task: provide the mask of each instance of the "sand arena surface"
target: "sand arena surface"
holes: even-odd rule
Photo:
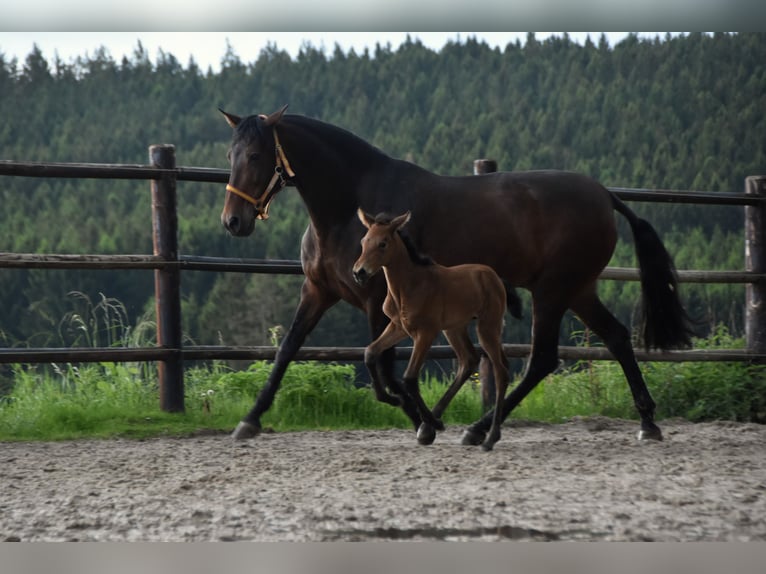
[[[430,447],[419,446],[410,430],[272,433],[236,444],[223,434],[143,440],[94,440],[47,443],[2,443],[0,452],[0,540],[43,541],[219,541],[522,540],[649,541],[766,541],[766,426],[725,422],[694,424],[678,421],[660,421],[666,438],[662,443],[636,441],[637,422],[596,418],[556,425],[534,424],[505,425],[503,437],[492,452],[459,444],[461,427],[447,428]]]

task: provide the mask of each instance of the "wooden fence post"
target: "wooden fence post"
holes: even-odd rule
[[[762,278],[756,282],[747,284],[746,289],[745,325],[747,350],[753,353],[766,353],[766,282]],[[746,271],[758,273],[766,273],[766,206],[762,203],[757,205],[745,205],[745,249]],[[766,176],[751,176],[745,179],[745,194],[766,198]]]
[[[490,173],[497,171],[497,163],[495,160],[487,159],[477,159],[473,161],[474,171],[474,175],[478,175]]]
[[[155,269],[155,296],[158,346],[176,350],[172,358],[159,362],[158,371],[160,402],[160,409],[167,412],[182,412],[184,407],[183,362],[181,352],[182,339],[180,293],[180,267]],[[166,174],[160,179],[151,181],[153,234],[153,254],[167,261],[178,261],[178,224],[176,204],[176,174]],[[173,170],[176,166],[174,145],[152,145],[149,149],[150,161],[153,167]]]
[[[485,412],[488,411],[494,407],[496,392],[495,380],[491,363],[485,353],[482,351],[478,372],[481,385],[482,405]],[[497,172],[497,161],[489,159],[477,159],[473,161],[474,175],[478,175]]]

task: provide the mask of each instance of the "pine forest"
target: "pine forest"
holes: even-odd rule
[[[396,49],[380,45],[361,53],[303,47],[295,58],[271,44],[253,62],[243,62],[231,48],[222,56],[220,71],[206,70],[162,51],[153,59],[139,42],[131,57],[115,61],[105,48],[73,61],[47,61],[36,47],[22,62],[0,55],[0,159],[16,161],[147,164],[150,144],[174,143],[178,166],[228,168],[226,154],[232,133],[217,108],[241,115],[269,113],[288,103],[290,113],[312,116],[350,130],[388,153],[442,174],[469,175],[477,158],[496,159],[500,170],[561,169],[584,172],[608,186],[742,193],[746,176],[766,175],[766,33],[694,33],[645,39],[632,35],[612,47],[602,35],[577,44],[565,35],[540,41],[532,34],[499,50],[474,39],[450,42],[436,52],[412,38]],[[152,252],[151,199],[147,181],[0,177],[0,251],[19,253],[100,254],[148,254]],[[110,340],[90,341],[72,317],[86,318],[101,303],[119,310],[132,329],[154,318],[154,281],[152,271],[5,269],[0,271],[0,337],[2,346],[108,345]],[[182,279],[184,335],[196,344],[265,345],[274,340],[277,327],[288,328],[299,296],[301,277],[234,273],[184,272]],[[179,243],[182,254],[227,257],[299,259],[300,239],[309,219],[298,194],[289,189],[277,196],[268,222],[260,222],[247,240],[230,237],[220,222],[224,185],[179,181]],[[743,208],[631,202],[631,207],[657,227],[678,269],[742,270],[744,266]],[[741,285],[683,284],[682,295],[703,336],[720,324],[739,337],[743,331],[745,287]],[[364,346],[370,341],[363,315],[343,302],[327,313],[306,344]],[[605,304],[630,325],[639,300],[638,283],[603,281],[600,288]],[[635,266],[632,238],[624,227],[611,266]],[[522,322],[508,320],[505,342],[529,342],[529,308]],[[562,343],[572,343],[584,327],[571,316],[561,333]]]

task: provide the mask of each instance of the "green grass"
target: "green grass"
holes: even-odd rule
[[[648,362],[640,365],[648,388],[657,405],[656,419],[679,417],[694,422],[718,420],[748,421],[766,424],[766,366],[735,362]],[[612,361],[580,361],[573,366],[549,376],[513,411],[512,417],[560,422],[575,416],[603,416],[636,420],[637,416],[629,388],[619,365]],[[707,339],[695,340],[695,348],[722,349],[744,348],[744,340],[732,338],[724,328],[720,328]]]
[[[185,371],[185,413],[172,414],[160,412],[156,379],[152,365],[107,363],[45,367],[14,366],[12,392],[0,398],[0,440],[4,441],[178,435],[200,432],[230,432],[250,407],[269,376],[272,364],[261,360],[243,371],[232,371],[221,363]],[[353,366],[307,362],[290,364],[273,405],[262,418],[262,424],[275,430],[409,428],[410,422],[400,410],[378,402],[370,389],[355,387]],[[641,368],[658,407],[657,418],[680,417],[695,421],[719,419],[766,422],[766,369],[741,363],[644,363]],[[546,378],[513,412],[511,418],[561,423],[575,416],[603,416],[633,419],[637,417],[628,387],[618,364],[609,361],[579,362]],[[455,398],[444,416],[446,425],[470,424],[482,415],[479,386],[474,375]],[[426,403],[433,405],[446,388],[446,382],[430,377],[420,383]],[[743,344],[721,330],[709,339],[697,342],[696,347],[735,348]]]

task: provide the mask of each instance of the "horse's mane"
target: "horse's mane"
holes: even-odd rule
[[[397,233],[402,240],[409,256],[411,261],[418,265],[425,266],[429,266],[435,263],[431,257],[419,251],[413,240],[406,231],[398,228]],[[375,216],[374,223],[386,225],[389,225],[395,216],[384,212]]]
[[[346,156],[365,158],[368,162],[370,158],[379,157],[391,159],[389,155],[376,146],[350,131],[342,127],[308,116],[297,114],[289,114],[284,116],[282,121],[298,127],[306,134],[313,135],[326,146],[334,147]]]
[[[252,115],[244,118],[236,127],[234,132],[236,139],[240,140],[244,139],[249,141],[255,137],[261,138],[262,133],[259,124],[262,120],[257,116]]]

